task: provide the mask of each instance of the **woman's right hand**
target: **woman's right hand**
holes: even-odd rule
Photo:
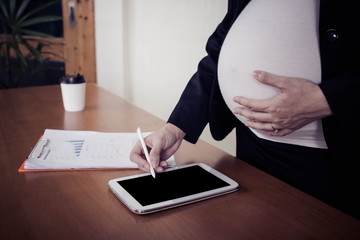
[[[180,146],[185,134],[182,130],[173,124],[167,123],[163,127],[156,131],[151,134],[144,139],[145,143],[148,148],[150,157],[150,161],[152,166],[156,172],[163,172],[166,167],[167,169],[167,164],[166,160],[172,156],[176,152]],[[140,169],[146,172],[150,171],[149,165],[146,160],[144,152],[139,140],[135,145],[130,154],[130,160],[137,164]]]

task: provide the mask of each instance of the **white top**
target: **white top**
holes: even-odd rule
[[[278,75],[303,78],[310,80],[318,84],[321,80],[321,68],[318,37],[319,0],[252,0],[238,17],[231,28],[223,44],[219,57],[218,74],[220,89],[226,103],[231,110],[239,105],[231,100],[236,96],[242,96],[254,99],[268,99],[278,94],[278,89],[258,82],[252,75],[253,70],[261,70]],[[307,125],[283,137],[276,136],[270,137],[264,131],[251,129],[258,137],[273,141],[317,148],[327,148],[323,135],[321,119]],[[236,115],[243,123],[245,118]]]

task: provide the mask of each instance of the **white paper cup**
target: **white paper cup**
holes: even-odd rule
[[[60,81],[62,96],[63,104],[66,111],[74,112],[77,111],[81,111],[85,108],[85,103],[86,81],[84,77],[79,74],[76,76],[67,76],[63,77]]]

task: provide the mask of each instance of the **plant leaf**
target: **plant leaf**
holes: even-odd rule
[[[2,81],[9,87],[17,87],[29,68],[28,63],[28,59],[34,57],[35,62],[39,63],[38,68],[47,61],[47,56],[51,55],[51,45],[56,44],[46,40],[43,38],[52,39],[56,37],[46,33],[25,29],[29,26],[36,24],[60,20],[63,18],[59,16],[44,16],[38,17],[34,15],[54,4],[61,2],[61,0],[50,0],[38,7],[32,10],[27,10],[32,0],[0,0],[0,27],[4,27],[4,38],[1,38],[0,43],[0,54],[5,56],[5,69],[7,72],[7,82]],[[14,52],[17,60],[14,62],[10,62],[10,52]],[[35,37],[24,37],[21,35],[29,35]],[[26,52],[22,53],[20,49],[22,49],[25,48]],[[38,36],[44,39],[37,39]],[[48,54],[44,56],[43,54]]]
[[[52,1],[48,3],[44,4],[39,7],[35,9],[34,9],[26,14],[20,19],[19,18],[19,22],[22,22],[23,21],[32,15],[42,10],[47,7],[52,5],[60,1],[61,0],[54,0],[56,1]]]
[[[0,6],[3,14],[6,19],[9,17],[8,14],[7,8],[3,1],[0,1]]]
[[[32,54],[36,60],[41,61],[41,51],[39,51],[35,48],[30,45],[27,40],[21,37],[20,38],[20,43],[23,44],[29,51],[31,57]],[[39,42],[38,45],[40,44]]]
[[[16,20],[19,19],[28,5],[30,1],[31,0],[23,0],[16,14],[15,18]]]
[[[59,16],[48,15],[48,16],[37,17],[30,19],[29,19],[18,24],[18,27],[23,27],[30,26],[35,24],[48,22],[60,20],[63,18]]]
[[[43,54],[41,55],[48,55],[56,57],[60,59],[60,60],[64,60],[66,59],[62,56],[53,52],[44,51],[40,52]]]
[[[9,4],[10,16],[12,19],[15,13],[16,4],[16,0],[10,0]]]
[[[45,38],[54,39],[55,37],[49,34],[44,33],[36,31],[29,30],[25,29],[19,29],[19,32],[34,36],[41,37]]]

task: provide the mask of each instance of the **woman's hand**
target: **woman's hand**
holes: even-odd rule
[[[152,166],[156,172],[162,172],[167,166],[166,160],[174,154],[178,150],[185,135],[183,131],[174,125],[169,123],[168,123],[162,127],[162,128],[148,136],[144,139],[145,143],[149,149],[150,162]],[[148,172],[150,170],[148,162],[146,160],[143,149],[139,140],[135,145],[133,149],[130,154],[130,160],[137,164],[141,170]]]
[[[279,93],[272,98],[263,100],[256,100],[238,96],[234,97],[232,100],[242,106],[237,107],[233,110],[235,114],[238,114],[248,119],[244,124],[251,128],[266,131],[271,136],[284,136],[316,120],[323,118],[332,114],[332,112],[319,86],[310,80],[299,78],[280,76],[275,75],[262,71],[254,71],[253,77],[261,83],[275,87],[279,89]]]

